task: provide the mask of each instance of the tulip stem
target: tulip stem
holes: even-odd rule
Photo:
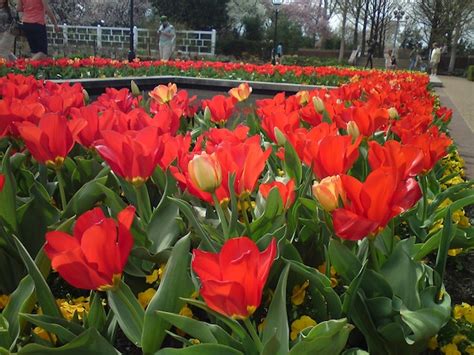
[[[423,202],[422,211],[422,223],[424,223],[426,219],[427,215],[428,203],[428,184],[427,177],[426,175],[422,175],[421,177],[420,175],[420,182],[422,193],[422,204]]]
[[[138,208],[140,216],[145,222],[145,223],[149,223],[151,219],[152,213],[152,212],[149,195],[147,189],[146,184],[142,184],[141,186],[135,186],[135,188],[137,199]]]
[[[375,245],[375,237],[373,238],[369,238],[369,247],[370,257],[372,265],[374,271],[379,271],[379,266],[378,262],[377,253]]]
[[[248,317],[246,318],[244,318],[243,321],[256,346],[257,348],[258,353],[261,354],[263,349],[263,345],[255,329],[255,328]]]
[[[224,212],[215,192],[213,192],[212,195],[213,200],[215,207],[217,213],[221,224],[224,236],[224,240],[226,240],[229,238],[229,234],[227,221]]]
[[[64,181],[60,168],[59,168],[55,170],[56,172],[58,183],[59,193],[60,191],[61,204],[63,211],[64,211],[67,205],[67,202],[64,187]]]

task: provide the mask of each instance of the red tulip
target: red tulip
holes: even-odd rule
[[[5,183],[5,176],[2,174],[0,174],[0,192],[2,191]]]
[[[423,167],[423,153],[421,149],[411,146],[405,145],[393,140],[387,140],[383,146],[373,140],[369,142],[368,160],[370,165],[373,170],[383,166],[390,167],[394,167],[399,174],[401,179],[405,179],[409,177],[413,177],[420,173]]]
[[[233,97],[226,97],[222,95],[215,95],[212,99],[208,100],[203,100],[202,105],[203,108],[208,108],[210,112],[211,116],[211,121],[216,123],[222,125],[228,120],[233,113],[235,108],[235,103]]]
[[[359,240],[367,236],[376,234],[387,225],[390,220],[394,217],[414,206],[421,196],[421,192],[418,183],[413,179],[401,180],[396,169],[389,167],[382,167],[371,172],[364,183],[351,176],[343,175],[342,180],[343,188],[346,194],[346,201],[344,201],[344,207],[334,210],[332,214],[333,218],[335,233],[340,237],[344,239],[355,240]]]
[[[267,199],[270,192],[273,188],[277,188],[283,203],[284,208],[288,209],[292,205],[295,200],[295,184],[293,179],[290,179],[286,184],[278,181],[275,181],[270,183],[260,184],[259,190],[262,196]]]
[[[22,122],[17,124],[18,130],[28,149],[36,160],[53,168],[60,168],[66,157],[73,147],[77,134],[88,124],[83,120],[68,121],[63,116],[56,114],[47,114],[41,118],[38,126],[30,122]]]
[[[96,143],[95,148],[101,156],[110,166],[116,174],[135,185],[141,185],[150,177],[163,156],[163,146],[161,137],[157,127],[148,127],[140,131],[128,131],[124,133],[120,133],[112,131],[102,131],[103,139]]]
[[[193,253],[192,268],[200,279],[201,283],[200,293],[209,308],[217,312],[236,319],[243,319],[252,315],[261,303],[262,292],[277,251],[276,239],[272,240],[266,250],[260,252],[255,243],[247,237],[237,237],[229,240],[225,243],[220,252],[216,254],[195,249]]]
[[[106,218],[102,210],[98,207],[83,214],[77,219],[72,236],[60,231],[47,232],[46,237],[46,244],[44,248],[46,254],[51,260],[52,268],[58,272],[68,283],[77,288],[83,289],[104,291],[115,287],[120,278],[134,242],[133,237],[130,232],[130,227],[133,221],[135,211],[134,207],[130,206],[120,212],[117,217],[118,223],[113,218]]]

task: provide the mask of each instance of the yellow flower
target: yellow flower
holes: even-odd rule
[[[138,300],[142,307],[145,308],[149,305],[150,302],[154,295],[155,295],[156,291],[154,288],[149,288],[143,292],[140,292],[138,295]]]
[[[159,268],[154,270],[151,275],[146,276],[146,283],[148,284],[152,284],[159,280],[161,281],[162,278],[165,270],[166,265],[165,264],[161,264]]]
[[[469,346],[465,348],[465,353],[467,353],[469,355],[474,355],[474,345],[469,345]]]
[[[189,340],[191,344],[196,345],[200,344],[201,343],[199,339],[192,338]]]
[[[191,309],[189,308],[187,304],[185,304],[181,309],[179,313],[179,315],[191,318],[193,318],[193,313]]]
[[[74,299],[69,300],[63,299],[57,299],[56,301],[64,318],[68,320],[72,320],[75,316],[77,314],[78,319],[83,319],[83,316],[89,311],[90,307],[89,301],[89,297],[79,297]]]
[[[48,341],[54,344],[57,342],[57,338],[55,334],[50,333],[46,332],[43,328],[37,327],[36,326],[33,330],[34,335],[35,334],[40,338],[44,340]]]
[[[306,328],[315,326],[318,323],[310,317],[305,315],[304,315],[292,322],[291,327],[290,339],[293,341],[297,338],[298,334]]]
[[[472,306],[469,306],[469,309],[466,310],[464,314],[465,320],[472,324],[474,324],[474,310]]]
[[[441,350],[444,354],[449,355],[462,355],[460,351],[458,349],[456,344],[455,344],[450,343],[446,345],[442,347],[441,346]]]
[[[11,298],[7,295],[0,295],[0,310],[4,309],[8,303],[9,302],[9,298]]]
[[[437,336],[433,336],[435,337],[430,338],[427,345],[429,350],[434,350],[438,348],[438,345]]]
[[[294,286],[292,292],[291,301],[294,305],[298,306],[302,304],[304,301],[305,296],[306,292],[306,289],[309,285],[309,280],[306,280],[301,286],[297,285]]]
[[[453,256],[453,257],[458,255],[462,253],[463,249],[464,248],[457,248],[455,249],[450,249],[448,250],[448,254],[449,256]]]
[[[452,339],[452,343],[457,345],[458,344],[465,340],[467,340],[467,337],[466,336],[461,334],[459,334],[455,335]]]

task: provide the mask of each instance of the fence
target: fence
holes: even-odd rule
[[[91,55],[104,55],[112,57],[123,57],[129,51],[130,28],[114,27],[88,26],[70,26],[65,24],[60,26],[62,30],[56,33],[51,25],[47,25],[48,37],[48,43],[51,50],[51,54],[62,54],[67,56],[72,54]],[[215,54],[216,38],[216,30],[210,31],[176,31],[176,51],[181,55],[190,57],[193,56],[212,56]],[[152,30],[134,27],[134,45],[136,53],[142,56],[158,57],[158,40],[156,30]],[[27,52],[29,48],[20,48],[20,52]]]

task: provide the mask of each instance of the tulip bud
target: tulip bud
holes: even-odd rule
[[[131,82],[131,91],[134,97],[137,97],[141,95],[141,92],[138,86],[133,79]]]
[[[312,100],[313,102],[314,107],[317,113],[321,114],[325,111],[325,107],[324,103],[320,97],[315,96]]]
[[[312,187],[313,194],[320,203],[325,210],[329,212],[333,211],[339,207],[339,199],[340,197],[344,204],[346,201],[346,195],[342,185],[342,181],[339,175],[334,176],[330,176],[323,179],[319,182],[315,182]]]
[[[221,185],[222,179],[222,172],[220,164],[215,155],[216,154],[208,155],[207,153],[203,153],[200,155],[196,155],[188,164],[188,172],[191,179],[195,186],[201,190],[205,192],[212,193]]]
[[[88,92],[84,89],[82,90],[84,98],[84,103],[87,104],[89,103],[90,99]]]
[[[347,130],[348,134],[352,137],[352,141],[354,141],[360,136],[360,132],[357,124],[355,121],[351,121],[347,123]]]
[[[389,115],[390,119],[395,120],[399,118],[399,115],[397,110],[395,109],[397,108],[392,107],[387,110]]]
[[[274,134],[278,145],[280,146],[284,146],[287,140],[285,136],[281,130],[277,127],[275,127],[274,130]]]

